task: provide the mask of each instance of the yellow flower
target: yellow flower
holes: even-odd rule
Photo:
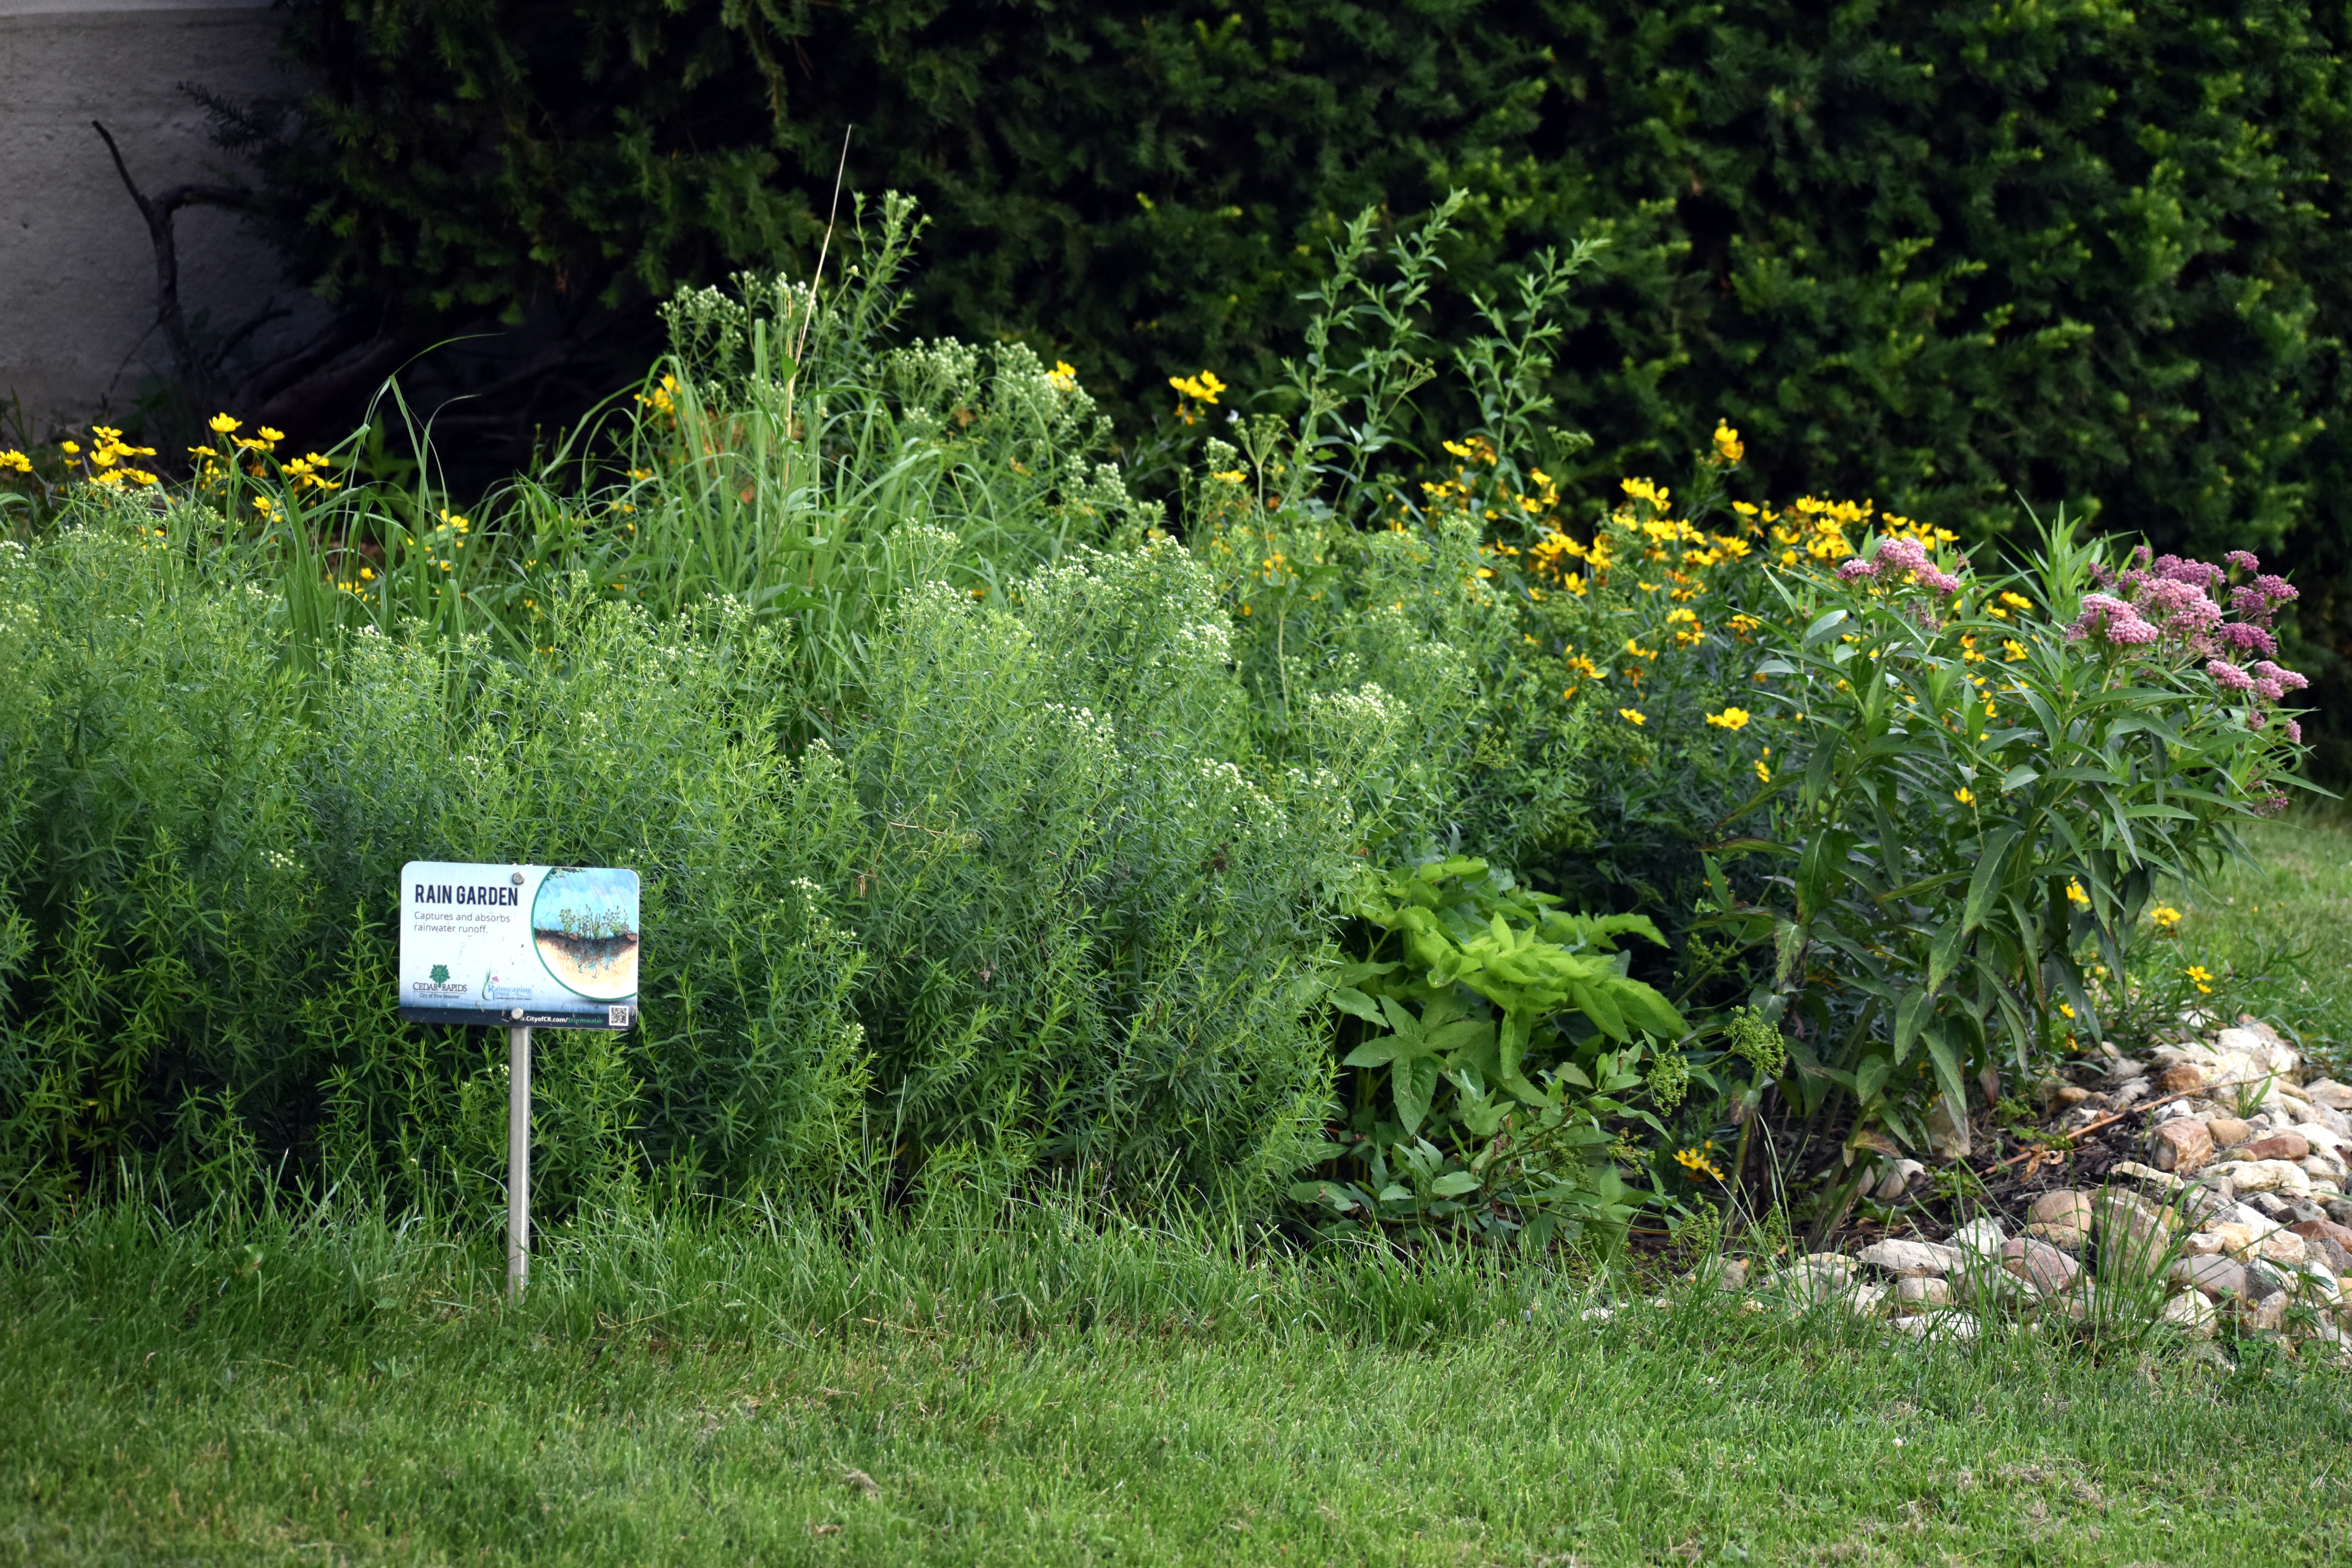
[[[2078,879],[2070,879],[2065,891],[2069,900],[2079,907],[2088,909],[2091,904],[2091,900]]]
[[[1973,805],[1975,799],[1972,793],[1966,785],[1953,791],[1954,799],[1963,805]]]
[[[1706,1146],[1675,1151],[1674,1159],[1693,1175],[1705,1174],[1720,1183],[1726,1181],[1725,1173],[1707,1156],[1713,1146],[1710,1141]]]
[[[1067,391],[1075,389],[1076,383],[1076,368],[1066,362],[1057,360],[1047,379],[1057,390]]]
[[[2061,1002],[2059,1005],[2060,1012],[2068,1019],[2073,1020],[2076,1016],[2075,1012],[2068,1003]]]
[[[33,466],[29,458],[19,450],[0,450],[0,470],[12,470],[27,475],[33,473]]]
[[[2015,639],[2004,639],[2002,646],[2005,651],[2006,662],[2016,662],[2023,660],[2028,657],[2027,649]]]
[[[2149,910],[2149,919],[2164,935],[2173,933],[2183,917],[2180,911],[2168,905],[2160,905]]]
[[[1737,731],[1743,728],[1749,722],[1752,716],[1748,711],[1735,706],[1729,706],[1720,712],[1705,715],[1705,721],[1707,724],[1731,731]]]
[[[2013,592],[2005,592],[1999,596],[2003,604],[2019,610],[2030,610],[2034,607],[2033,601]]]
[[[241,427],[241,422],[224,412],[212,416],[207,423],[210,429],[220,435],[228,435]]]
[[[2183,971],[2184,976],[2191,981],[2200,994],[2211,994],[2213,975],[2201,965],[2190,965]]]
[[[1216,405],[1220,395],[1227,385],[1211,371],[1203,370],[1195,377],[1169,377],[1169,384],[1182,396],[1206,405]]]
[[[1738,431],[1728,426],[1727,421],[1720,419],[1713,437],[1715,449],[1721,463],[1727,466],[1738,465],[1744,458],[1744,447]]]
[[[1646,716],[1633,708],[1622,708],[1618,710],[1621,718],[1636,726],[1641,726],[1646,724]]]
[[[1753,770],[1759,783],[1767,784],[1770,784],[1772,775],[1769,765],[1760,758],[1752,763]]]

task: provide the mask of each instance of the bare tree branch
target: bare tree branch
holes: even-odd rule
[[[249,205],[250,194],[236,187],[194,184],[172,186],[152,198],[141,192],[114,139],[100,121],[91,123],[108,147],[120,177],[148,226],[155,260],[157,282],[157,323],[164,331],[178,379],[192,393],[201,393],[210,383],[209,368],[197,353],[188,332],[179,294],[178,261],[173,223],[177,209],[187,205],[240,207]]]

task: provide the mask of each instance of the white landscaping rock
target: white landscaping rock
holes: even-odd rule
[[[2326,1122],[2315,1120],[2295,1123],[2286,1130],[2304,1137],[2315,1152],[2327,1152],[2341,1159],[2346,1147],[2352,1144],[2352,1141]]]
[[[2190,1290],[2170,1297],[2160,1312],[2158,1321],[2173,1326],[2191,1339],[2209,1339],[2214,1334],[2218,1313],[2212,1303],[2196,1290]]]
[[[1876,1314],[1881,1304],[1889,1292],[1886,1286],[1861,1282],[1853,1286],[1840,1300],[1849,1311],[1858,1317],[1869,1317]]]
[[[2242,1161],[2232,1163],[2227,1169],[2236,1191],[2242,1193],[2273,1192],[2293,1196],[2307,1196],[2311,1190],[2312,1175],[2297,1163],[2281,1159]]]
[[[1960,1252],[1954,1247],[1899,1238],[1889,1238],[1872,1243],[1858,1253],[1858,1262],[1899,1277],[1945,1277],[1959,1265]]]
[[[1893,1202],[1901,1198],[1926,1173],[1927,1168],[1921,1161],[1905,1158],[1891,1161],[1873,1189],[1874,1195],[1881,1202]]]
[[[2340,1112],[2352,1112],[2352,1088],[2324,1078],[2305,1085],[2304,1093],[2312,1103]]]
[[[2172,1173],[2154,1168],[2142,1163],[2126,1161],[2118,1163],[2109,1168],[2108,1176],[2130,1179],[2155,1190],[2167,1193],[2176,1192],[2189,1184],[2182,1177]]]
[[[1845,1297],[1853,1279],[1854,1260],[1837,1254],[1816,1254],[1789,1266],[1775,1275],[1772,1283],[1795,1303],[1822,1305]]]
[[[1949,1307],[1954,1300],[1950,1283],[1943,1278],[1921,1276],[1906,1276],[1896,1281],[1894,1295],[1894,1311],[1898,1315],[1909,1315]]]
[[[2009,1237],[1998,1220],[1986,1216],[1970,1221],[1954,1232],[1948,1243],[1951,1247],[1976,1259],[1997,1263],[2000,1249]]]
[[[2299,1053],[2271,1030],[2244,1027],[2221,1029],[2215,1037],[2214,1047],[2218,1052],[2242,1054],[2255,1062],[2260,1069],[2284,1077],[2299,1072],[2302,1064]]]

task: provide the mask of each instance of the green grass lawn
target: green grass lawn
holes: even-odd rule
[[[13,1253],[0,1276],[0,1563],[2336,1563],[2352,1554],[2352,1379],[2255,1344],[2224,1365],[2162,1347],[2078,1349],[2025,1338],[1955,1350],[1894,1345],[1863,1326],[1745,1313],[1715,1297],[1581,1318],[1606,1279],[1486,1258],[1281,1258],[1193,1229],[1160,1232],[1036,1208],[856,1234],[840,1220],[703,1226],[614,1218],[556,1233],[525,1306],[498,1300],[494,1216],[400,1231],[366,1217],[252,1217],[209,1230],[159,1230],[120,1212]],[[2228,872],[2184,923],[2181,951],[2228,958],[2247,1003],[2327,1048],[2352,1038],[2352,835],[2304,821],[2256,828],[2263,869]]]
[[[2352,1496],[2352,1378],[2255,1352],[2231,1369],[2168,1353],[2082,1352],[2023,1339],[1963,1352],[1894,1346],[1862,1326],[1741,1312],[1718,1297],[1582,1321],[1589,1279],[1439,1258],[1407,1272],[1362,1259],[1245,1266],[1196,1237],[1153,1235],[1033,1211],[1014,1223],[897,1230],[851,1248],[802,1226],[755,1236],[639,1224],[569,1238],[519,1312],[496,1303],[492,1253],[367,1224],[246,1224],[235,1236],[149,1235],[121,1215],[96,1222],[9,1275],[0,1373],[0,1557],[11,1562],[1164,1563],[2084,1562],[2340,1563]]]
[[[2244,836],[2258,865],[2231,864],[2185,903],[2179,941],[2185,958],[2229,977],[2226,993],[2239,1005],[2290,1029],[2336,1073],[2352,1071],[2352,819],[2332,812],[2251,824]]]

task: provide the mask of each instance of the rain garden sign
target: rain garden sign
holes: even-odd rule
[[[402,871],[398,1005],[401,1017],[412,1022],[508,1027],[510,1051],[508,1259],[510,1288],[520,1291],[528,1268],[530,1034],[533,1027],[626,1029],[635,1020],[640,943],[639,879],[633,870],[413,861]]]

